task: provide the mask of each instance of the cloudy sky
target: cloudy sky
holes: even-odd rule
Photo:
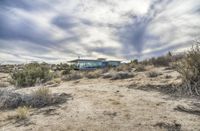
[[[93,58],[104,57],[110,59],[130,60],[136,58],[142,59],[154,56],[158,56],[164,54],[170,50],[177,51],[181,51],[191,46],[190,41],[199,39],[200,33],[200,0],[32,0],[0,0],[0,63],[16,63],[35,60],[36,61],[57,62],[70,60],[78,57],[85,58]]]

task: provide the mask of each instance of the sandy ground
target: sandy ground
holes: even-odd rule
[[[60,105],[42,108],[43,109],[31,109],[31,114],[28,120],[21,122],[17,122],[13,120],[7,120],[8,115],[12,115],[16,112],[12,110],[0,111],[0,130],[5,131],[23,131],[27,130],[40,131],[69,131],[67,130],[77,131],[141,131],[169,130],[175,126],[181,126],[181,130],[186,130],[196,131],[200,130],[200,116],[177,111],[173,109],[178,105],[185,105],[198,101],[194,99],[184,98],[173,98],[168,95],[155,91],[145,91],[136,89],[136,87],[140,85],[155,84],[161,85],[162,84],[167,84],[181,81],[177,78],[178,74],[176,72],[160,68],[155,71],[160,71],[164,74],[156,78],[148,78],[144,72],[138,74],[134,78],[122,80],[116,80],[114,81],[102,79],[90,79],[92,80],[84,79],[75,81],[63,82],[59,87],[51,87],[52,93],[66,93],[72,95],[72,99],[65,103]],[[19,89],[15,91],[28,93],[38,88],[38,87]],[[165,75],[170,75],[173,77],[166,80]],[[131,84],[133,88],[128,88]]]

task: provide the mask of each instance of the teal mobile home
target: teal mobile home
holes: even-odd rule
[[[102,68],[106,67],[111,66],[115,67],[120,65],[121,62],[120,61],[116,61],[112,60],[113,61],[107,61],[104,59],[98,59],[94,60],[90,59],[76,59],[68,62],[72,63],[71,64],[75,65],[75,68],[78,69],[82,70],[87,69],[91,69]]]

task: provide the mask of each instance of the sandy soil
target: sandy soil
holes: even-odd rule
[[[154,78],[148,78],[145,74],[145,72],[138,73],[134,78],[122,80],[116,80],[114,81],[102,79],[84,79],[75,81],[63,82],[59,87],[51,87],[52,93],[67,93],[72,95],[72,99],[61,105],[47,107],[40,109],[31,109],[31,114],[28,120],[20,122],[13,120],[8,120],[8,115],[12,115],[16,112],[12,110],[0,111],[0,130],[4,131],[23,131],[27,130],[42,131],[53,131],[58,130],[63,131],[67,130],[78,131],[131,131],[136,130],[140,131],[171,130],[169,129],[179,130],[179,126],[183,130],[200,130],[200,116],[177,111],[173,109],[178,105],[187,105],[198,101],[194,99],[184,98],[173,98],[168,95],[155,91],[145,91],[136,89],[139,85],[158,84],[158,85],[181,82],[177,79],[178,75],[176,72],[161,68],[157,69],[151,69],[162,72],[161,76]],[[23,92],[28,93],[38,88],[39,87],[33,87],[31,88],[18,89],[16,92]],[[164,75],[171,75],[172,78],[166,79]],[[131,84],[133,88],[128,88]]]

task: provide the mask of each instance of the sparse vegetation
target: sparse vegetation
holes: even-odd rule
[[[102,72],[102,70],[96,70],[92,71],[86,72],[85,77],[89,79],[99,78],[101,76]]]
[[[82,72],[75,71],[71,71],[70,74],[62,76],[62,80],[64,81],[77,80],[83,78],[83,76]]]
[[[17,69],[11,73],[11,76],[13,80],[14,85],[17,87],[22,87],[33,86],[37,83],[42,83],[47,81],[51,79],[52,78],[52,74],[51,74],[49,69],[46,65],[42,64],[34,63],[30,63],[32,64],[24,65],[26,66],[22,69]]]
[[[122,64],[115,68],[113,68],[117,71],[131,71],[133,69],[134,65],[131,63],[125,63],[127,64]]]
[[[29,108],[25,106],[21,107],[18,107],[16,110],[16,118],[22,120],[27,119],[29,114]]]
[[[160,74],[161,76],[161,74],[155,71],[150,71],[152,72],[148,72],[147,75],[149,77],[153,77],[151,78],[155,77],[158,77]]]
[[[36,98],[44,99],[47,100],[51,98],[51,92],[49,88],[42,87],[33,92],[33,96]]]
[[[6,90],[2,90],[4,89],[0,90],[0,109],[5,109],[9,108],[7,109],[14,108],[18,108],[16,107],[21,106],[22,102],[22,98],[23,96],[21,94],[13,92],[14,91]]]
[[[181,75],[181,77],[183,81],[182,88],[181,88],[184,93],[191,95],[200,95],[200,42],[197,42],[196,45],[193,46],[190,51],[189,50],[183,58],[183,59],[176,63],[176,69]]]
[[[122,79],[126,79],[134,77],[134,74],[128,72],[124,72],[120,71],[122,72],[117,72],[113,74],[111,79],[114,80]]]
[[[140,72],[145,71],[146,71],[145,65],[139,64],[135,66],[136,71]]]
[[[151,59],[142,61],[141,64],[146,65],[162,66],[169,66],[172,61],[173,61],[173,57],[171,52],[167,52],[169,53],[167,54],[166,55],[157,57],[158,58],[152,57]]]
[[[32,93],[32,97],[33,101],[31,106],[36,107],[43,107],[49,104],[50,103],[51,103],[52,94],[49,88],[42,87]]]
[[[26,106],[36,108],[38,108],[55,104],[63,103],[68,99],[66,98],[72,97],[69,95],[64,93],[60,94],[55,94],[51,93],[51,91],[47,88],[42,87],[35,91],[34,91],[30,94],[22,94],[16,93],[12,91],[8,90],[0,90],[0,109],[10,109],[17,108],[21,106]]]
[[[104,79],[109,79],[110,78],[112,80],[125,79],[131,78],[134,77],[134,74],[132,73],[120,71],[121,72],[111,72],[105,73],[102,75]]]

